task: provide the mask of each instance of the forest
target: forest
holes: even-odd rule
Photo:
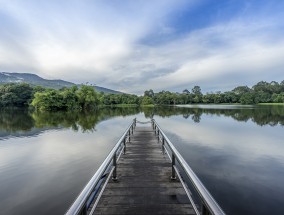
[[[75,86],[68,88],[63,88],[58,90],[46,88],[39,86],[35,86],[35,87],[25,83],[12,83],[0,85],[0,107],[17,107],[28,106],[40,111],[65,110],[91,110],[101,106],[133,105],[138,106],[191,104],[248,104],[271,103],[284,103],[284,80],[280,83],[275,81],[269,82],[261,81],[251,87],[245,86],[239,86],[230,91],[223,92],[219,91],[215,92],[208,92],[203,94],[200,86],[194,86],[191,90],[185,89],[181,92],[162,91],[157,93],[150,89],[145,91],[143,96],[139,96],[131,94],[106,94],[101,92],[97,92],[93,86],[83,85],[79,87]]]

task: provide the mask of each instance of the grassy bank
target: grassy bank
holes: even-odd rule
[[[114,104],[112,105],[99,105],[100,109],[102,107],[139,107],[139,105],[137,104]]]
[[[284,106],[284,103],[260,103],[256,105],[275,105],[276,106],[277,105]]]

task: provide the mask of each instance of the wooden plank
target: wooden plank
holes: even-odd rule
[[[122,155],[117,166],[117,172],[118,180],[114,181],[110,180],[99,202],[95,211],[95,214],[113,214],[117,215],[122,214],[140,215],[147,214],[195,214],[193,209],[180,182],[177,180],[171,180],[171,164],[167,156],[162,153],[161,146],[156,137],[153,130],[149,127],[136,127],[134,134],[131,138],[131,142],[127,144],[126,154]]]

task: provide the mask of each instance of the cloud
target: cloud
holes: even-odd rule
[[[88,79],[86,77],[95,78],[98,82],[105,77],[106,72],[111,72],[112,65],[132,53],[133,44],[148,33],[153,28],[174,8],[180,6],[185,1],[172,1],[168,0],[164,1],[158,0],[149,2],[139,1],[126,1],[122,4],[118,1],[79,1],[73,0],[64,2],[52,1],[27,1],[23,2],[19,1],[1,1],[1,9],[0,14],[6,17],[1,24],[0,30],[6,33],[6,37],[0,39],[0,69],[15,70],[19,72],[23,70],[28,70],[32,67],[34,71],[46,77],[62,77],[80,81]],[[5,24],[9,22],[14,25]]]
[[[253,84],[261,80],[279,80],[284,79],[282,73],[284,53],[283,25],[281,21],[283,4],[277,4],[267,3],[259,6],[255,12],[255,4],[245,4],[244,8],[230,17],[228,11],[221,16],[216,9],[216,18],[204,25],[199,24],[194,26],[194,16],[184,16],[180,13],[190,13],[196,9],[200,12],[205,1],[200,2],[183,0],[127,1],[94,1],[88,0],[54,1],[28,0],[24,2],[19,0],[10,1],[6,0],[0,0],[0,70],[10,72],[32,72],[47,78],[59,78],[79,83],[87,82],[131,93],[141,93],[146,89],[179,91],[199,84],[205,91],[214,89],[223,90],[231,89],[237,85]],[[171,24],[173,20],[184,23],[178,27]],[[188,24],[194,28],[187,29]],[[212,11],[208,7],[205,12]]]
[[[182,90],[182,87],[190,88],[196,85],[205,85],[209,91],[216,86],[225,89],[229,90],[238,85],[254,84],[261,80],[279,79],[283,78],[282,69],[284,66],[284,39],[278,37],[277,28],[280,24],[267,20],[264,22],[245,23],[245,20],[237,20],[226,23],[223,23],[194,31],[189,33],[182,38],[160,46],[152,47],[142,46],[132,59],[127,59],[128,66],[121,69],[130,74],[130,70],[138,70],[134,75],[132,74],[129,84],[141,81],[144,85],[134,86],[139,93],[151,88],[155,90],[167,89],[172,90]]]

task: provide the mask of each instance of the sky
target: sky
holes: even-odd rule
[[[194,85],[199,85],[203,92],[210,92],[232,90],[235,86],[246,85],[251,86],[260,81],[276,81],[281,82],[284,78],[284,1],[278,0],[129,0],[0,0],[0,72],[9,72],[32,73],[48,79],[61,79],[77,83],[89,83],[129,93],[141,94],[146,90],[152,89],[156,92],[163,90],[178,92],[188,89],[192,89]]]

